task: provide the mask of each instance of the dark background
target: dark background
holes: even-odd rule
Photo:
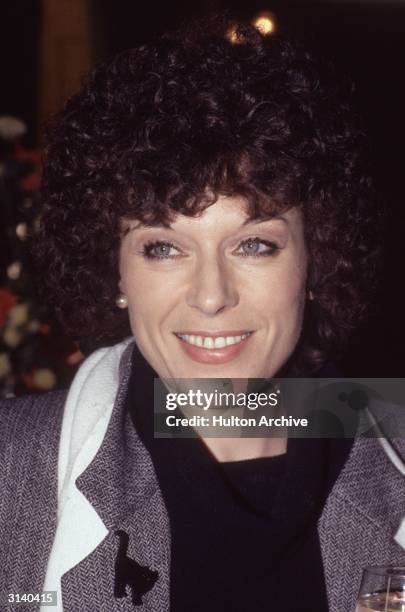
[[[405,224],[404,201],[405,90],[404,81],[405,55],[405,0],[396,2],[333,2],[329,0],[314,2],[298,2],[270,0],[266,3],[251,0],[225,1],[205,1],[139,2],[127,0],[91,0],[91,40],[94,62],[106,59],[119,50],[145,42],[157,33],[178,24],[187,16],[205,13],[209,9],[230,8],[240,16],[250,18],[260,11],[269,10],[274,13],[278,30],[306,39],[312,47],[331,58],[344,73],[352,77],[356,84],[357,104],[369,135],[372,166],[378,197],[386,212],[386,223],[380,227],[386,250],[379,311],[366,326],[355,335],[343,363],[345,373],[354,376],[403,377],[405,368],[405,332],[404,328],[405,298]],[[20,115],[27,123],[29,128],[27,143],[33,145],[38,142],[38,43],[41,19],[41,6],[39,0],[16,0],[2,3],[0,34],[1,92],[0,99],[0,114]]]

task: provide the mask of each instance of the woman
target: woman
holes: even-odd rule
[[[234,440],[225,438],[155,439],[153,433],[153,379],[260,379],[278,376],[334,376],[330,362],[364,312],[377,265],[369,184],[361,162],[362,134],[353,124],[349,97],[331,69],[291,42],[262,36],[256,29],[241,25],[231,30],[224,24],[179,31],[121,55],[92,73],[80,93],[69,101],[49,134],[43,191],[46,204],[38,244],[39,258],[46,267],[47,294],[65,325],[92,353],[79,370],[69,391],[6,402],[1,412],[3,466],[1,521],[2,590],[14,596],[1,609],[14,610],[16,594],[57,591],[59,610],[243,611],[271,609],[353,611],[362,568],[373,563],[405,563],[404,549],[394,538],[402,516],[405,491],[402,480],[377,440],[288,440],[284,437]]]

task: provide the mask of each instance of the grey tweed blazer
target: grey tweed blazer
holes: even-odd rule
[[[170,533],[167,513],[149,454],[139,439],[128,414],[123,410],[130,372],[131,344],[123,354],[120,365],[120,384],[107,433],[94,460],[75,483],[104,521],[109,533],[94,551],[62,577],[62,587],[64,612],[135,612],[130,598],[114,599],[114,565],[119,543],[113,531],[121,528],[130,535],[128,555],[140,563],[158,571],[159,577],[153,588],[143,598],[143,604],[135,609],[140,612],[169,612]],[[66,392],[51,392],[37,396],[30,396],[3,402],[0,407],[0,590],[3,598],[1,612],[37,610],[37,605],[7,605],[3,593],[33,593],[41,591],[56,527],[57,495],[57,466],[58,446]],[[405,513],[405,481],[387,458],[378,440],[358,437],[353,446],[351,453],[328,499],[319,522],[319,531],[330,612],[353,612],[363,566],[376,564],[405,565],[405,551],[392,539]],[[404,456],[405,440],[396,440],[397,450]]]

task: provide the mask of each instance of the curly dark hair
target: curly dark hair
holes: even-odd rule
[[[122,217],[153,223],[170,223],[176,213],[197,216],[220,195],[240,195],[246,198],[252,218],[279,213],[293,206],[302,206],[309,257],[308,284],[316,297],[306,308],[303,332],[295,356],[295,371],[313,372],[344,342],[366,311],[378,259],[374,232],[375,220],[371,197],[371,184],[363,165],[364,134],[353,119],[351,84],[338,78],[334,69],[298,44],[277,35],[264,36],[252,26],[239,24],[235,27],[216,20],[216,26],[184,29],[162,36],[154,42],[125,52],[91,72],[79,93],[71,98],[48,130],[43,185],[44,208],[36,248],[44,274],[47,295],[66,328],[77,339],[94,348],[119,341],[130,334],[127,313],[117,310],[115,303],[119,281],[118,260]]]

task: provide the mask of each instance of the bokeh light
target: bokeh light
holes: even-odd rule
[[[236,26],[232,25],[228,30],[226,34],[227,39],[233,44],[237,44],[239,41],[239,37],[236,30]]]
[[[275,32],[276,26],[275,20],[273,14],[269,12],[262,12],[256,16],[253,20],[252,24],[260,31],[262,35],[269,35]]]

